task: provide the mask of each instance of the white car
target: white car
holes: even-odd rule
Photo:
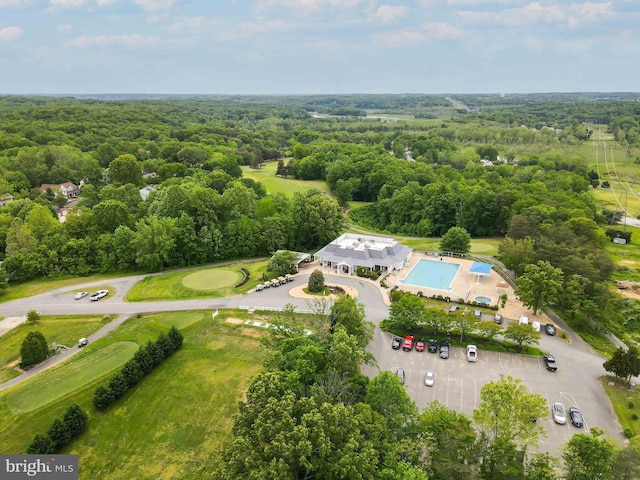
[[[540,332],[541,326],[540,322],[534,321],[533,321],[531,325],[534,331],[539,332]]]
[[[75,300],[79,300],[83,298],[84,298],[90,294],[87,292],[79,292],[75,294]]]
[[[425,379],[425,385],[429,387],[432,387],[434,384],[435,379],[434,374],[433,372],[426,372]]]
[[[469,362],[476,362],[477,360],[477,347],[474,345],[468,345],[467,348],[467,358]]]
[[[91,301],[97,301],[105,297],[109,294],[109,291],[107,290],[100,290],[96,292],[89,297]]]
[[[566,424],[567,419],[566,416],[565,409],[562,403],[555,403],[552,407],[552,414],[554,422],[558,423],[563,425]]]

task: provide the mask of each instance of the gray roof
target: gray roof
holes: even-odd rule
[[[382,249],[366,249],[356,250],[342,247],[337,244],[332,242],[317,252],[315,256],[329,262],[354,266],[359,266],[371,268],[379,266],[391,267],[402,262],[411,254],[412,250],[408,247],[396,242],[392,246],[388,246]]]

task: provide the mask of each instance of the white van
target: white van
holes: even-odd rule
[[[535,332],[540,332],[541,326],[540,322],[536,321],[533,321],[531,325]]]
[[[469,362],[476,362],[477,360],[477,347],[474,345],[468,345],[467,348],[467,358]]]
[[[528,317],[524,316],[520,316],[519,320],[519,324],[522,325],[527,325],[529,324],[529,320]]]

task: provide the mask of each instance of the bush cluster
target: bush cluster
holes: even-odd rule
[[[631,237],[633,232],[629,231],[623,231],[613,228],[608,228],[605,233],[607,237],[608,237],[612,240],[615,238],[623,238],[628,242],[626,243],[630,243]]]
[[[377,280],[380,276],[382,272],[379,270],[369,270],[363,267],[358,267],[356,271],[357,276],[362,277],[369,278],[373,280]]]
[[[49,350],[47,342],[43,334],[38,331],[30,331],[21,346],[20,352],[21,356],[21,366],[26,367],[38,364],[45,360],[49,354]]]
[[[59,451],[71,442],[71,440],[80,435],[85,431],[88,425],[88,415],[81,407],[74,403],[69,405],[62,418],[56,418],[51,425],[46,434],[36,434],[27,449],[26,454],[54,454]]]
[[[142,347],[134,354],[133,358],[126,363],[119,372],[112,376],[107,386],[100,385],[95,391],[93,399],[93,404],[96,409],[103,411],[124,395],[128,389],[138,384],[143,377],[147,375],[165,359],[169,357],[182,346],[183,337],[174,325],[167,334],[161,333],[155,342],[149,341],[146,346]]]

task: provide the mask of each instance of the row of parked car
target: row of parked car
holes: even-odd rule
[[[414,349],[414,344],[416,352],[422,352],[426,349],[431,353],[437,353],[439,349],[439,357],[445,359],[449,358],[450,344],[448,340],[443,340],[440,342],[434,339],[429,339],[426,343],[424,338],[420,338],[416,341],[413,335],[407,335],[403,341],[400,337],[394,336],[392,340],[392,348],[396,350],[402,348],[403,350],[408,352]],[[476,345],[467,345],[467,360],[474,363],[477,359],[478,353]]]
[[[283,285],[294,280],[294,278],[289,274],[284,275],[286,276],[281,276],[274,280],[268,281],[263,284],[257,284],[255,291],[261,291],[267,288],[276,287]]]
[[[558,402],[552,406],[552,415],[554,422],[562,425],[566,424],[567,419],[567,415],[563,404]],[[569,420],[573,426],[581,428],[584,426],[584,420],[582,415],[578,408],[574,407],[570,407],[568,411]]]

